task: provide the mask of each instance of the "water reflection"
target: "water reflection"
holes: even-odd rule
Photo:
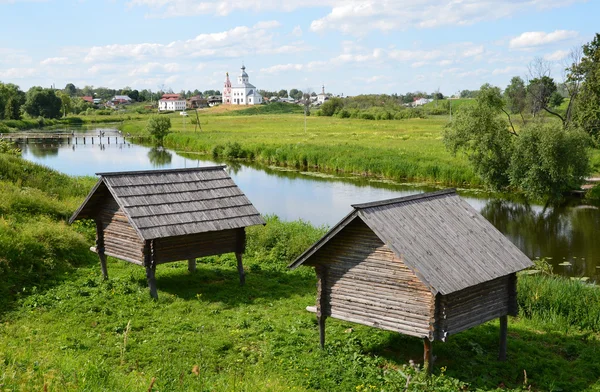
[[[162,147],[154,147],[149,150],[147,155],[149,160],[155,168],[161,168],[165,166],[170,164],[172,160],[172,153],[166,150]]]
[[[436,189],[431,187],[400,184],[360,177],[347,176],[342,178],[313,172],[299,172],[236,162],[227,164],[227,169],[234,180],[263,214],[276,214],[285,220],[303,219],[317,225],[333,225],[349,212],[352,204],[410,195]],[[571,276],[587,276],[597,281],[600,277],[600,241],[595,241],[594,234],[600,231],[600,211],[596,207],[581,205],[577,200],[570,206],[543,208],[539,206],[526,204],[518,200],[500,199],[481,193],[460,191],[461,196],[480,212],[497,228],[530,257],[550,257],[556,272]],[[52,144],[21,144],[24,158],[53,168],[71,175],[92,175],[97,172],[207,166],[219,163],[194,154],[179,154],[163,148],[151,148],[122,141],[122,136],[117,143],[113,142],[116,131],[105,130],[107,136],[113,136],[111,144],[98,142],[74,145],[65,142]],[[569,261],[572,266],[560,266],[563,261]]]

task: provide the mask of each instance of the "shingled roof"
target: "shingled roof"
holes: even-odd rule
[[[353,219],[361,219],[424,283],[428,285],[433,293],[448,294],[522,270],[532,265],[531,260],[489,222],[451,189],[370,203],[352,205],[354,210],[335,226],[322,238],[293,262],[289,267],[295,268],[304,263],[332,238],[342,231]]]
[[[101,177],[83,203],[71,218],[70,223],[77,219],[93,218],[97,205],[109,192],[119,205],[142,240],[147,240],[167,237],[241,228],[265,223],[257,210],[224,170],[224,165],[200,168],[100,173],[96,173]]]

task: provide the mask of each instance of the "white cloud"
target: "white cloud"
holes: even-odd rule
[[[298,25],[299,26],[295,26],[291,34],[297,37],[298,37],[302,36],[303,32],[300,26]]]
[[[521,13],[561,7],[583,0],[460,0],[424,0],[420,1],[408,0],[383,1],[369,0],[288,0],[284,1],[270,0],[131,0],[126,4],[130,7],[144,7],[153,11],[147,16],[161,18],[211,14],[224,16],[236,12],[252,11],[257,12],[277,11],[288,12],[303,8],[321,8],[326,7],[330,10],[327,15],[311,22],[311,31],[339,30],[351,34],[360,34],[370,30],[406,30],[412,28],[431,28],[441,26],[455,26],[468,25],[488,20],[495,20]]]
[[[547,33],[542,31],[530,32],[525,32],[517,37],[510,40],[509,47],[515,49],[523,49],[546,45],[578,37],[578,32],[565,30],[557,30],[553,32]]]
[[[291,64],[280,64],[260,69],[260,73],[270,74],[274,74],[291,70],[298,71],[305,69],[305,65],[301,64],[293,64],[289,63]]]
[[[217,56],[224,57],[240,57],[246,55],[258,53],[263,54],[271,54],[294,53],[307,50],[307,46],[301,41],[283,45],[276,41],[276,37],[271,30],[281,25],[276,21],[257,22],[253,27],[243,26],[238,26],[222,32],[201,34],[191,39],[185,40],[173,41],[167,44],[155,43],[125,44],[117,44],[101,46],[95,46],[86,50],[84,61],[88,63],[107,62],[113,61],[118,59],[139,61],[151,59],[161,59],[211,57]]]
[[[508,67],[494,69],[492,72],[492,75],[497,76],[495,75],[513,74],[513,75],[525,72],[527,68],[520,66],[506,66]]]
[[[52,57],[41,61],[40,64],[44,66],[51,65],[66,65],[71,64],[71,63],[67,57]]]
[[[565,58],[569,55],[569,51],[567,50],[558,50],[554,52],[547,54],[543,56],[544,59],[550,61],[559,61]]]
[[[9,48],[4,48],[0,47],[0,64],[9,64],[13,66],[16,65],[24,65],[32,63],[32,59],[24,50],[20,50]]]
[[[34,76],[38,73],[37,69],[33,68],[10,68],[4,70],[0,69],[0,78],[13,79],[22,79]]]

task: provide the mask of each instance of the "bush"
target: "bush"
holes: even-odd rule
[[[170,133],[171,123],[170,118],[155,115],[155,116],[150,117],[147,123],[146,129],[154,139],[156,144],[162,145],[164,138]]]
[[[320,108],[321,111],[323,116],[332,116],[342,109],[344,105],[344,101],[340,98],[331,98],[322,104]]]
[[[225,158],[230,159],[238,159],[245,158],[246,154],[239,143],[237,142],[227,142],[222,152],[222,154]]]
[[[345,109],[341,109],[336,115],[336,117],[341,118],[350,118],[351,114],[350,111],[349,111]]]
[[[361,119],[371,120],[375,120],[375,116],[372,114],[367,112],[363,112],[359,114]]]

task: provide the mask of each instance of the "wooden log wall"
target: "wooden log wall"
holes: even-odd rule
[[[98,210],[96,220],[101,223],[104,235],[104,247],[105,253],[115,257],[123,257],[123,259],[138,260],[142,264],[144,259],[143,251],[144,243],[139,237],[136,231],[130,224],[127,218],[112,196],[106,198]]]
[[[311,265],[319,265],[324,284],[322,295],[324,300],[321,304],[317,304],[323,315],[361,324],[398,332],[412,336],[433,338],[433,328],[435,309],[435,299],[431,292],[417,277],[358,217],[342,230],[338,235],[317,251],[311,261]]]
[[[506,315],[516,315],[517,310],[516,293],[516,275],[513,274],[487,282],[444,296],[439,296],[437,321],[438,339],[445,340],[446,336],[457,333],[496,318]]]
[[[243,239],[239,239],[245,229],[235,229],[181,236],[162,238],[155,240],[155,256],[157,264],[194,258],[233,252],[243,251]]]

